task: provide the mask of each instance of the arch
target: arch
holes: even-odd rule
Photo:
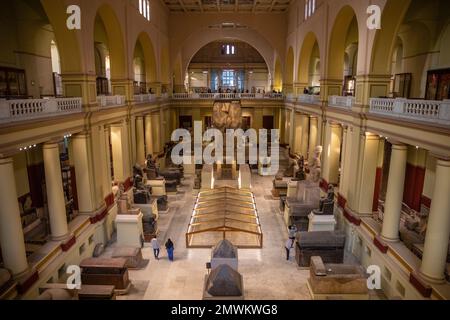
[[[294,79],[294,52],[292,47],[289,47],[288,52],[286,57],[285,72],[285,86],[292,90],[291,86],[292,87]]]
[[[329,43],[326,79],[339,80],[343,79],[344,73],[344,58],[347,47],[353,43],[358,42],[359,33],[356,13],[353,8],[347,5],[342,8],[337,15],[331,31]]]
[[[278,57],[277,56],[274,69],[273,80],[273,89],[277,91],[281,91],[283,86],[283,82],[282,71],[281,63]]]
[[[62,74],[69,73],[82,73],[82,61],[80,47],[77,36],[77,33],[70,30],[68,30],[66,23],[67,15],[66,13],[67,7],[62,1],[48,0],[41,0],[41,3],[52,27],[55,35],[55,41],[59,52],[60,58],[61,72]]]
[[[229,30],[225,29],[205,28],[196,31],[184,41],[181,47],[182,70],[186,73],[191,60],[195,54],[204,46],[214,41],[226,39],[233,39],[245,42],[254,47],[261,55],[264,59],[269,69],[269,73],[274,75],[273,68],[275,64],[274,59],[274,49],[264,37],[256,31],[250,28],[234,29]]]
[[[157,82],[157,67],[155,55],[154,47],[151,40],[149,36],[146,32],[141,32],[138,36],[136,42],[134,50],[134,55],[140,51],[141,51],[143,57],[145,69],[145,74],[146,82],[149,83]]]
[[[391,64],[385,62],[390,60],[394,51],[396,40],[396,36],[410,5],[412,0],[397,0],[395,1],[388,1],[383,9],[381,21],[382,28],[376,32],[374,43],[371,54],[371,61],[370,68],[371,74],[380,75],[389,75]]]
[[[109,51],[110,58],[111,64],[111,79],[127,79],[127,69],[126,64],[124,43],[123,36],[120,23],[113,9],[108,4],[104,4],[98,9],[94,23],[94,24],[98,23],[97,18],[101,20],[99,21],[103,24],[107,39],[106,39]]]
[[[309,80],[311,61],[314,51],[319,55],[318,57],[320,61],[320,50],[316,36],[313,32],[309,32],[305,37],[303,41],[302,47],[300,51],[297,81],[303,85],[309,85]]]

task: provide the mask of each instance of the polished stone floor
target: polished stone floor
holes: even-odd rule
[[[160,260],[154,259],[152,249],[146,243],[143,253],[145,259],[150,259],[150,262],[144,270],[130,270],[130,278],[134,287],[129,295],[120,297],[117,299],[180,300],[193,300],[202,299],[204,278],[207,273],[206,263],[210,261],[210,249],[186,249],[185,235],[192,212],[195,196],[193,189],[193,177],[187,177],[180,188],[178,195],[169,197],[170,209],[168,213],[160,215],[159,225],[160,233],[158,237],[162,246],[169,237],[175,244],[175,262],[169,262],[165,250],[161,250]],[[311,299],[306,283],[310,270],[296,266],[294,257],[287,261],[285,255],[284,244],[287,238],[287,231],[278,208],[278,201],[268,200],[272,186],[272,177],[262,177],[253,172],[252,177],[252,192],[254,193],[264,238],[263,249],[239,249],[239,272],[243,275],[245,299],[264,300],[304,300]],[[222,185],[233,185],[233,181],[218,181]]]

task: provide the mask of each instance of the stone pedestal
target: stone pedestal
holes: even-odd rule
[[[247,165],[240,165],[239,173],[239,177],[238,181],[239,185],[239,189],[250,189],[251,187],[251,171],[249,166]]]
[[[297,198],[297,193],[298,181],[290,181],[288,184],[287,194],[287,198]]]
[[[115,220],[117,231],[117,244],[120,246],[127,246],[132,247],[141,248],[142,244],[141,240],[143,239],[143,228],[142,221],[143,215],[139,210],[137,214],[129,215],[118,215]]]
[[[313,209],[313,211],[308,215],[309,221],[308,232],[317,231],[333,231],[335,230],[336,220],[334,216],[332,215],[320,215],[316,214]]]
[[[215,188],[214,187],[214,173],[213,171],[214,169],[212,165],[204,165],[203,168],[201,175],[201,189],[207,190]]]
[[[165,179],[160,179],[158,180],[147,180],[146,185],[150,186],[152,191],[152,195],[155,196],[165,196],[166,194],[165,183]]]

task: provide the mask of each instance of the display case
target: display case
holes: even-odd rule
[[[427,80],[426,94],[425,99],[428,100],[438,100],[438,101],[446,99],[450,99],[450,69],[442,69],[438,70],[434,70],[428,71]]]
[[[23,98],[21,99],[27,98],[27,91],[26,82],[25,71],[21,69],[9,68],[0,67],[0,98],[17,98],[15,99]]]
[[[402,74],[396,74],[394,78],[394,81],[393,96],[397,98],[397,97],[406,98],[410,98],[410,90],[411,86],[412,74],[410,73],[404,73]]]

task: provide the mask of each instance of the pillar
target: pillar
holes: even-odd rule
[[[295,118],[294,124],[295,122],[293,141],[293,153],[300,154],[301,154],[303,130],[302,127],[302,115],[298,113],[295,113],[294,119]]]
[[[91,214],[96,211],[95,190],[95,182],[93,169],[89,159],[89,141],[90,137],[88,133],[84,132],[76,135],[72,137],[72,143],[73,153],[71,154],[73,163],[75,167],[76,180],[77,184],[78,205],[80,214]]]
[[[61,171],[59,147],[58,143],[46,143],[43,147],[43,153],[46,185],[48,208],[52,239],[57,240],[64,240],[68,235],[68,229],[66,212],[65,199],[63,189]]]
[[[136,118],[136,162],[142,166],[145,162],[145,152],[144,131],[144,118],[140,116]]]
[[[111,164],[110,141],[110,135],[111,135],[109,126],[105,126],[101,128],[103,133],[100,133],[100,146],[99,144],[100,152],[100,160],[98,160],[102,162],[102,185],[103,197],[109,196],[112,192],[112,180],[111,182],[112,176]]]
[[[152,133],[152,119],[150,114],[147,114],[145,117],[145,147],[146,155],[151,154],[153,154],[153,150]]]
[[[349,166],[347,179],[348,179],[347,197],[349,208],[360,215],[372,215],[372,210],[374,190],[376,175],[377,162],[380,139],[378,135],[362,132],[359,126],[352,126],[352,130],[346,133],[351,141],[351,151],[348,152],[347,162]]]
[[[309,147],[308,154],[309,158],[308,158],[311,163],[313,158],[315,148],[318,146],[318,118],[314,117],[310,117],[309,136]]]
[[[342,150],[340,177],[339,192],[342,196],[346,197],[347,195],[348,177],[350,168],[349,169],[348,162],[349,164],[348,155],[349,144],[348,141],[348,133],[349,129],[347,125],[343,127],[342,142]]]
[[[0,242],[3,260],[5,268],[10,270],[14,276],[20,276],[28,270],[28,266],[24,238],[20,216],[20,213],[17,199],[18,199],[12,158],[0,159],[0,177],[1,181],[0,186]]]
[[[294,107],[290,112],[289,117],[290,119],[289,124],[290,122],[289,131],[289,141],[290,153],[295,153],[295,123],[296,125],[295,117],[296,119],[295,115],[296,113]]]
[[[384,240],[391,241],[399,241],[399,228],[403,195],[405,175],[407,155],[407,146],[399,143],[392,143],[392,150],[388,181],[385,205],[383,224],[381,235]]]
[[[128,139],[128,127],[124,121],[119,124],[115,124],[111,125],[111,135],[112,153],[114,172],[114,179],[119,182],[123,182],[127,180],[131,175],[131,168],[129,156]]]
[[[153,141],[153,152],[157,154],[158,154],[162,151],[161,146],[161,126],[160,121],[161,123],[161,117],[159,113],[157,113],[152,115],[152,129],[153,137],[152,135]]]
[[[328,121],[326,127],[326,139],[325,145],[323,151],[324,156],[323,167],[323,171],[322,175],[323,179],[329,183],[333,184],[337,184],[339,179],[339,166],[341,142],[341,126],[338,124],[333,124]]]
[[[305,159],[306,159],[308,155],[309,135],[309,123],[310,123],[308,115],[302,115],[301,120],[302,133],[301,138],[301,155],[305,157]]]
[[[448,241],[450,233],[450,159],[438,159],[436,166],[436,176],[432,201],[428,221],[421,267],[419,273],[432,282],[444,282],[444,275],[448,250]]]

